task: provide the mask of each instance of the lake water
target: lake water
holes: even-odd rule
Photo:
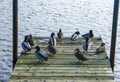
[[[18,28],[19,26],[18,33],[19,37],[18,38],[18,45],[19,53],[18,51],[19,54],[21,50],[21,46],[20,44],[23,40],[24,36],[27,34],[31,34],[34,36],[49,36],[51,32],[53,32],[57,33],[60,28],[61,28],[64,34],[64,36],[71,36],[74,32],[78,30],[78,32],[79,30],[81,35],[88,32],[91,28],[94,32],[95,37],[102,37],[103,41],[106,43],[107,53],[109,57],[110,48],[111,34],[112,25],[113,9],[113,5],[114,1],[112,0],[18,0],[19,2],[19,6],[18,4],[19,9],[18,14]],[[0,0],[0,47],[0,73],[0,82],[7,82],[11,74],[12,70],[12,0]],[[116,82],[120,82],[120,54],[120,44],[120,33],[118,33],[117,36],[116,52],[115,65],[115,70],[114,74]],[[119,20],[120,22],[120,18],[119,16],[118,27],[118,32],[120,32],[120,25]]]

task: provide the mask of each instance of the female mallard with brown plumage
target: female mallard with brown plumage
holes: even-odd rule
[[[58,39],[61,40],[63,39],[63,34],[61,29],[59,29],[59,32],[57,34]]]
[[[49,44],[47,48],[50,53],[50,55],[56,55],[56,51],[55,47],[51,44]]]
[[[106,52],[105,43],[101,43],[101,46],[96,49],[96,53],[102,53]]]
[[[75,52],[76,50],[75,55],[75,56],[78,60],[79,61],[77,62],[82,61],[88,60],[87,59],[82,52],[80,52],[79,48],[76,48]]]

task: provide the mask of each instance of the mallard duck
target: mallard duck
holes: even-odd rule
[[[51,34],[51,38],[50,36],[49,41],[48,43],[53,45],[55,47],[57,43],[55,36],[55,33],[53,31]]]
[[[81,36],[85,39],[84,45],[83,43],[83,48],[85,51],[86,52],[87,52],[89,44],[89,39],[93,37],[94,35],[92,30],[90,30],[89,33],[87,33]]]
[[[36,49],[35,54],[38,59],[39,59],[39,63],[40,61],[44,62],[42,61],[47,61],[48,59],[48,57],[46,53],[39,49],[41,48],[38,46],[35,47]]]
[[[32,35],[29,35],[29,40],[28,41],[31,46],[34,46],[34,40],[32,39]]]
[[[87,53],[89,44],[89,40],[90,39],[86,38],[84,43],[83,46],[84,51]]]
[[[82,61],[88,60],[87,59],[82,52],[80,52],[79,48],[76,48],[75,52],[76,50],[75,55],[75,56],[78,60],[79,61],[77,62]]]
[[[47,48],[51,55],[55,55],[56,54],[56,50],[54,46],[51,45],[53,44],[49,44]]]
[[[94,35],[92,30],[90,30],[89,33],[87,33],[81,36],[86,39],[87,37],[88,39],[93,37]]]
[[[61,40],[63,39],[63,34],[61,29],[59,29],[59,32],[57,34],[58,39]]]
[[[22,47],[25,52],[26,54],[26,52],[31,50],[31,46],[28,41],[29,40],[29,36],[27,35],[26,35],[23,42],[21,44]]]
[[[96,53],[102,53],[106,52],[105,43],[101,43],[101,46],[96,49]]]
[[[81,32],[77,31],[71,36],[71,40],[73,41],[77,40],[78,37],[80,33]]]

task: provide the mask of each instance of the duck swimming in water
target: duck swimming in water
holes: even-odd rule
[[[81,52],[80,52],[79,48],[76,48],[75,52],[76,50],[75,55],[75,56],[78,60],[78,62],[81,61],[89,60],[84,56],[85,55]]]
[[[40,50],[40,47],[38,46],[34,47],[36,48],[35,54],[36,56],[39,60],[39,62],[47,61],[48,60],[48,56],[44,51]]]

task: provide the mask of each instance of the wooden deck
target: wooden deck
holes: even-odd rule
[[[41,63],[35,62],[38,60],[35,55],[34,52],[35,51],[34,49],[30,52],[24,55],[21,55],[18,60],[15,68],[10,78],[9,82],[114,82],[114,76],[111,69],[109,60],[107,57],[106,53],[96,54],[94,53],[96,48],[102,43],[102,40],[98,38],[94,38],[93,40],[93,44],[89,50],[87,55],[84,55],[89,59],[86,61],[84,61],[80,63],[77,63],[77,61],[74,55],[74,51],[76,48],[80,48],[81,51],[83,51],[81,41],[82,43],[82,39],[80,38],[76,44],[70,44],[70,40],[67,38],[66,38],[62,41],[58,42],[57,47],[57,55],[52,57],[49,57],[49,59],[47,62]],[[47,49],[46,48],[48,44],[45,42],[46,40],[45,36],[44,38],[35,37],[37,38],[34,38],[36,46],[37,45],[38,45],[44,50],[48,53]]]

